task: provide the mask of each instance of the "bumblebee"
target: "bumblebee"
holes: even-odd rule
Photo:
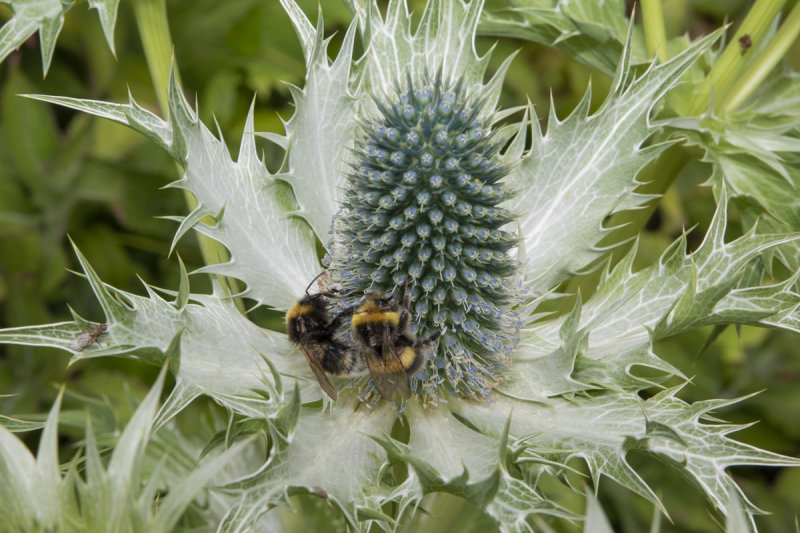
[[[366,365],[376,389],[386,399],[393,400],[399,395],[407,398],[410,394],[409,377],[415,374],[426,360],[433,345],[442,332],[439,330],[422,339],[417,339],[408,330],[410,315],[407,310],[408,302],[408,293],[404,297],[403,305],[399,305],[394,297],[384,297],[378,293],[368,293],[352,313],[350,336],[363,354]]]
[[[307,288],[306,294],[290,308],[286,315],[287,330],[290,341],[299,345],[320,386],[333,400],[337,400],[337,392],[327,377],[326,372],[335,375],[350,375],[364,372],[364,364],[360,361],[359,354],[345,343],[337,339],[337,333],[348,313],[341,313],[334,317],[331,317],[329,301],[334,296],[332,292],[323,292],[309,295]]]

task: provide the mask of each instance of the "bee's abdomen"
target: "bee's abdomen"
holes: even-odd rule
[[[325,345],[325,349],[321,364],[324,370],[329,373],[335,375],[356,375],[366,372],[366,364],[362,357],[356,352],[344,344],[337,341],[331,341]]]

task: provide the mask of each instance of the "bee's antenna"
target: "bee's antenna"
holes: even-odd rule
[[[305,294],[308,295],[308,291],[315,281],[316,281],[326,273],[328,271],[323,270],[322,272],[313,278],[306,288],[305,290]]]

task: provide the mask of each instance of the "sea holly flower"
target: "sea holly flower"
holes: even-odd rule
[[[316,29],[292,0],[281,0],[301,41],[307,68],[304,88],[291,88],[297,108],[283,134],[262,134],[285,150],[285,166],[271,174],[256,151],[252,109],[236,160],[200,120],[172,77],[167,121],[135,103],[117,104],[54,96],[36,98],[114,120],[141,132],[164,149],[186,170],[174,186],[191,191],[199,206],[189,215],[177,218],[176,241],[192,228],[220,242],[230,251],[231,261],[202,270],[237,278],[247,285],[241,296],[285,312],[322,269],[315,243],[326,243],[334,287],[354,302],[367,291],[409,292],[413,333],[446,330],[426,369],[415,378],[415,395],[400,406],[382,400],[366,405],[348,379],[336,380],[339,400],[326,400],[304,359],[281,332],[255,326],[216,284],[213,294],[192,294],[185,269],[177,292],[147,288],[145,297],[106,286],[76,247],[84,273],[103,310],[106,330],[96,343],[76,347],[75,338],[94,325],[78,316],[71,322],[1,331],[2,342],[52,346],[72,352],[72,361],[114,355],[169,366],[176,383],[154,423],[161,426],[203,394],[231,411],[231,436],[256,419],[269,438],[269,458],[246,475],[217,488],[235,501],[219,524],[222,531],[246,531],[274,506],[287,505],[292,494],[314,494],[340,510],[349,528],[366,532],[373,524],[390,531],[430,493],[442,491],[459,495],[484,511],[504,531],[531,531],[534,523],[581,518],[542,488],[546,478],[571,491],[576,466],[582,459],[596,492],[604,475],[666,512],[655,491],[626,460],[631,450],[657,457],[683,474],[719,512],[750,520],[756,511],[726,471],[734,465],[797,465],[799,461],[737,442],[727,435],[742,427],[719,423],[712,413],[739,400],[711,400],[689,404],[680,398],[681,384],[642,396],[657,380],[639,375],[634,368],[649,367],[665,379],[686,377],[652,350],[655,340],[704,325],[758,324],[797,330],[795,279],[769,280],[759,259],[771,249],[797,249],[795,233],[751,231],[726,242],[728,189],[721,183],[716,211],[701,245],[689,253],[685,235],[676,240],[655,264],[634,272],[635,246],[618,264],[607,263],[594,294],[562,314],[544,313],[561,283],[606,259],[607,217],[642,206],[650,197],[636,192],[638,172],[671,145],[647,142],[664,125],[654,119],[658,104],[719,35],[698,39],[669,60],[634,72],[628,36],[608,95],[599,110],[590,115],[588,94],[563,121],[550,113],[544,134],[532,106],[502,112],[496,105],[510,59],[487,81],[488,55],[477,56],[474,42],[482,1],[430,0],[416,25],[402,0],[391,1],[384,15],[372,2],[352,2],[356,18],[345,33],[339,54],[330,61],[321,17]],[[354,58],[355,38],[363,39],[364,56]],[[598,514],[593,497],[587,517]]]
[[[421,336],[443,331],[439,345],[420,378],[425,395],[436,401],[438,384],[445,384],[447,392],[487,396],[495,380],[495,369],[505,364],[518,340],[518,323],[510,308],[515,292],[508,279],[518,270],[510,251],[518,246],[515,232],[502,230],[514,220],[510,212],[502,206],[511,196],[501,182],[511,169],[500,162],[501,140],[491,134],[491,116],[486,116],[480,101],[457,84],[446,81],[441,70],[434,76],[423,71],[420,82],[414,82],[409,72],[406,86],[387,103],[376,100],[377,116],[365,119],[352,159],[341,209],[333,224],[334,241],[331,265],[343,293],[357,297],[372,292],[401,295],[414,319],[409,325],[410,332]]]

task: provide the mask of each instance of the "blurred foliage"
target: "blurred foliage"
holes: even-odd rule
[[[180,175],[167,155],[133,131],[105,121],[17,96],[28,92],[126,102],[129,90],[144,107],[158,109],[129,3],[121,2],[115,37],[116,59],[108,49],[98,19],[83,3],[68,13],[47,78],[43,79],[39,45],[32,39],[0,65],[0,203],[0,328],[72,319],[66,302],[90,321],[102,316],[84,280],[67,270],[77,267],[67,236],[78,244],[103,280],[125,291],[144,292],[137,276],[156,286],[177,289],[179,272],[175,256],[167,257],[175,223],[153,217],[186,213],[186,203],[180,191],[160,188]],[[247,110],[255,97],[257,131],[280,131],[291,113],[287,83],[302,85],[305,68],[296,35],[278,2],[258,0],[170,0],[168,9],[175,54],[184,86],[194,91],[204,123],[217,123],[229,146],[235,151]],[[800,456],[800,429],[787,407],[800,404],[800,367],[796,336],[751,328],[724,330],[704,351],[700,351],[713,332],[708,328],[662,341],[655,351],[694,378],[682,396],[688,400],[737,397],[763,391],[728,417],[733,423],[760,422],[737,435],[740,440],[787,455]],[[141,398],[159,369],[122,360],[96,360],[66,369],[67,355],[54,351],[6,345],[0,347],[0,415],[21,415],[47,412],[58,391],[52,384],[66,382],[70,391],[107,399],[92,408],[110,410],[108,432],[130,414],[129,393]],[[611,79],[550,48],[522,40],[481,38],[480,52],[497,43],[492,69],[513,50],[520,50],[506,77],[502,103],[506,108],[531,100],[544,118],[552,95],[560,118],[570,113],[591,79],[594,108],[603,100]],[[696,187],[708,177],[709,168],[699,163],[686,168],[646,227],[640,243],[639,265],[651,263],[684,228],[707,225],[715,207],[709,190]],[[735,472],[749,497],[773,516],[759,521],[765,532],[792,531],[800,499],[800,470],[754,468]],[[662,531],[706,531],[718,529],[706,511],[704,499],[673,473],[640,457],[645,479],[662,488],[666,508],[682,510],[662,522]],[[664,2],[668,36],[703,34],[727,21],[739,22],[750,4],[743,0],[679,0]],[[487,531],[492,522],[464,501],[446,494],[427,497],[423,512],[402,526],[402,531],[432,530]],[[650,528],[652,505],[606,480],[600,499],[617,531],[636,532]],[[325,34],[334,33],[334,53],[351,16],[343,3],[325,2]],[[194,236],[187,236],[176,247],[190,272],[203,264]],[[194,291],[211,290],[206,276],[192,277]],[[281,165],[265,142],[268,166],[274,169]],[[298,509],[320,507],[318,499],[298,500]],[[299,2],[314,20],[317,0]],[[64,408],[87,405],[83,399],[67,396]],[[503,9],[504,0],[488,0],[489,9]],[[0,5],[0,22],[8,19],[9,11]],[[699,229],[690,236],[690,243],[704,233]],[[409,2],[419,10],[423,0]]]

